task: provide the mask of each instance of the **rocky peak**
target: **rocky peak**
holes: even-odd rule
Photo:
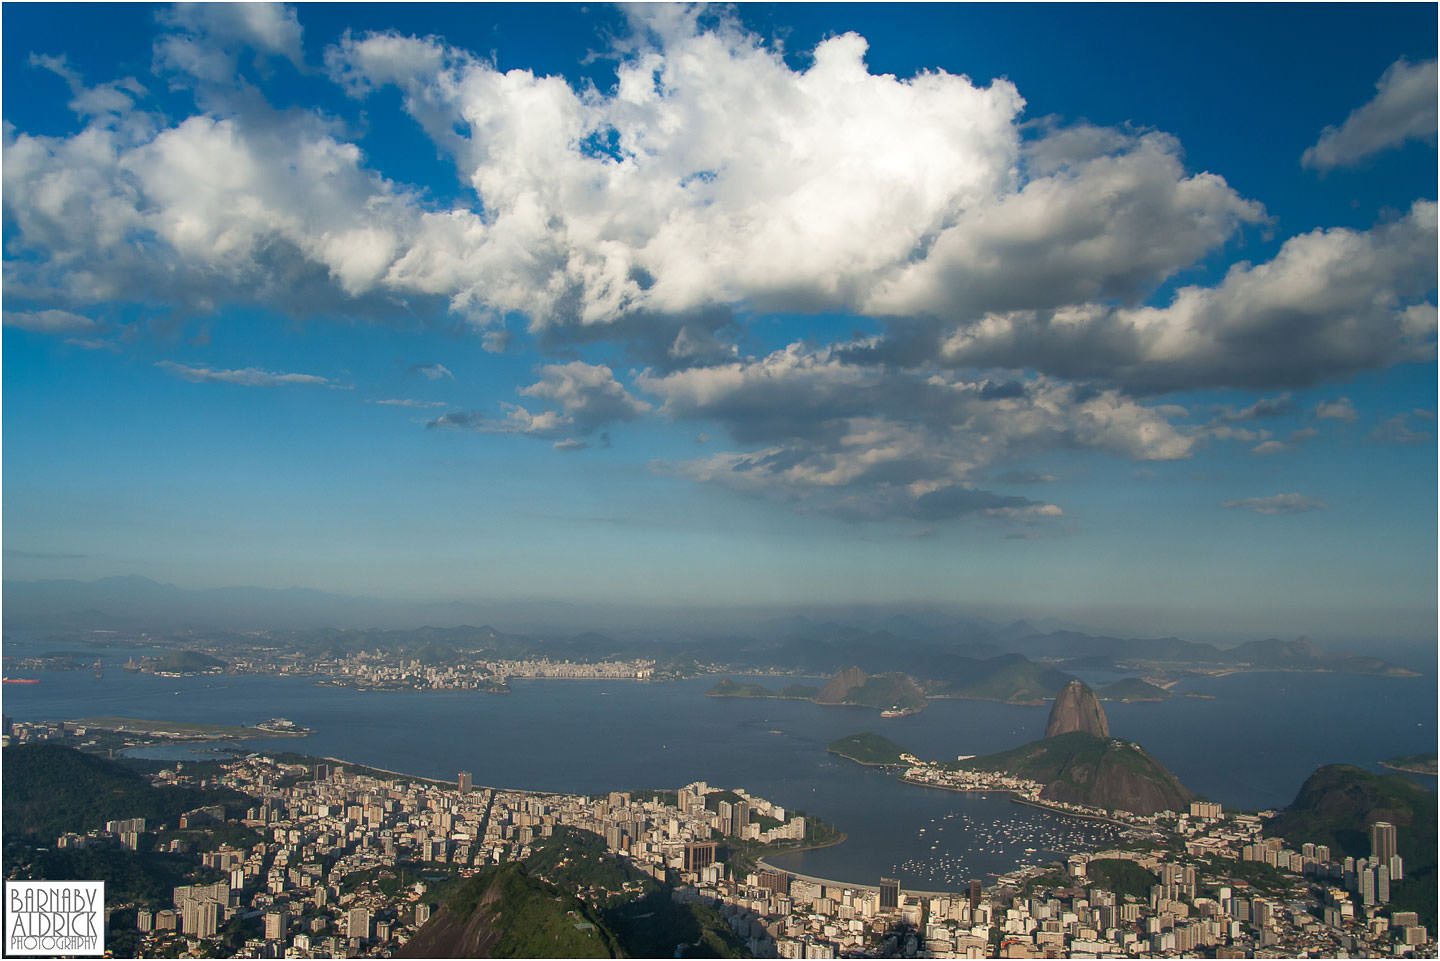
[[[1108,720],[1093,691],[1080,680],[1071,680],[1056,698],[1047,723],[1045,737],[1051,737],[1075,731],[1082,731],[1101,737],[1109,737]]]
[[[836,674],[813,699],[818,703],[838,704],[843,702],[850,691],[865,684],[868,678],[865,672],[855,665]]]

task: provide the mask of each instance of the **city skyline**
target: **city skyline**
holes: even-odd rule
[[[547,601],[599,606],[967,605],[1184,631],[1427,639],[1435,629],[1435,15],[1428,6],[1187,8],[926,6],[682,7],[105,6],[78,20],[56,4],[4,8],[5,101],[5,568],[12,581],[141,575],[186,588],[297,587],[390,600]]]

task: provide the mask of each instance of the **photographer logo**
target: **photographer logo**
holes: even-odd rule
[[[31,881],[11,880],[4,883],[5,910],[4,955],[13,956],[102,955],[104,948],[104,881]]]

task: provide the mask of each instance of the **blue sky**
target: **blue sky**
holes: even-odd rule
[[[1436,9],[1429,5],[786,5],[731,8],[399,5],[8,5],[4,6],[4,574],[12,580],[141,574],[185,587],[298,586],[392,598],[536,599],[622,606],[912,604],[1067,617],[1136,630],[1360,639],[1434,636],[1436,583]]]

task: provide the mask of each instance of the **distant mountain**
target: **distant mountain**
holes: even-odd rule
[[[925,687],[930,696],[971,698],[1021,704],[1038,704],[1056,695],[1071,680],[1071,676],[1051,666],[1033,663],[1022,655],[1008,654],[982,660],[957,657],[933,657]]]
[[[852,666],[834,676],[814,697],[815,702],[821,704],[841,704],[870,707],[882,710],[918,711],[924,708],[928,702],[919,687],[906,674],[894,672],[870,677],[859,668]]]
[[[1004,771],[1047,784],[1041,798],[1150,815],[1162,810],[1183,811],[1194,797],[1162,764],[1133,742],[1103,737],[1077,730],[1025,744],[1017,748],[952,764],[959,769]]]
[[[1082,731],[1104,739],[1109,737],[1108,720],[1093,691],[1081,681],[1073,680],[1067,683],[1055,700],[1047,722],[1045,737],[1049,738],[1077,731]]]

